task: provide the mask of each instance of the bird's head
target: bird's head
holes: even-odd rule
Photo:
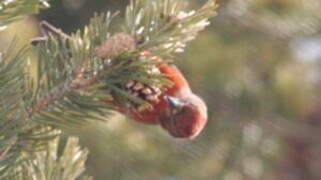
[[[162,125],[172,136],[180,138],[185,138],[192,139],[198,135],[204,127],[207,121],[207,108],[203,100],[199,97],[191,93],[187,96],[182,97],[164,96],[165,100],[168,104],[167,108],[164,114],[160,119]]]

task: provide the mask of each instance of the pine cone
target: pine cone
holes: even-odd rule
[[[125,33],[118,33],[112,36],[108,39],[101,45],[97,47],[93,50],[93,54],[94,54],[99,57],[105,59],[113,58],[118,56],[127,51],[135,49],[136,43],[136,39],[131,36]]]
[[[126,91],[130,93],[132,95],[144,100],[145,101],[149,103],[147,104],[141,104],[133,103],[131,108],[135,111],[142,111],[147,109],[151,109],[153,108],[152,104],[156,104],[159,103],[160,99],[159,100],[161,93],[162,95],[162,90],[158,87],[149,86],[140,82],[136,81],[131,81],[126,84]]]

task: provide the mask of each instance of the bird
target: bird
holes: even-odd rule
[[[151,87],[139,82],[128,82],[126,90],[131,94],[139,97],[148,102],[150,106],[134,106],[133,108],[129,109],[118,108],[119,112],[123,113],[127,115],[138,122],[146,124],[160,125],[163,128],[172,136],[177,138],[194,139],[203,129],[207,123],[208,116],[207,113],[207,107],[204,101],[197,95],[193,93],[189,84],[180,70],[174,65],[162,60],[160,57],[156,61],[160,62],[156,67],[159,72],[172,82],[172,86],[165,88]]]
[[[168,87],[151,86],[137,81],[129,81],[125,86],[124,90],[130,94],[130,95],[138,97],[148,103],[146,104],[142,104],[132,103],[132,107],[125,106],[121,103],[113,102],[117,106],[116,111],[126,115],[138,122],[146,124],[159,125],[164,129],[172,136],[178,138],[193,139],[202,131],[207,123],[208,116],[207,113],[207,107],[204,101],[199,96],[192,92],[190,85],[180,70],[172,63],[159,57],[152,56],[152,51],[148,50],[144,50],[139,54],[142,56],[151,56],[150,60],[157,62],[156,65],[149,69],[149,73],[159,73],[165,76],[168,80],[172,82],[172,86]],[[123,33],[119,33],[112,36],[101,45],[96,47],[92,53],[103,59],[112,58],[129,50],[135,50],[138,41],[130,35]]]

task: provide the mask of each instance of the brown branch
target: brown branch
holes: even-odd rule
[[[92,73],[88,75],[88,72],[85,68],[87,64],[82,64],[76,69],[74,74],[72,78],[68,81],[55,88],[50,92],[33,104],[28,107],[22,119],[32,119],[33,115],[34,114],[41,111],[45,109],[56,100],[59,99],[66,94],[73,91],[84,89],[90,86],[96,82],[97,78],[100,73],[108,71],[112,66],[119,63],[113,64],[109,63],[104,65],[105,67],[101,69],[96,73]],[[103,59],[115,58],[120,55],[124,53],[135,49],[136,45],[136,42],[134,38],[124,33],[117,33],[109,38],[102,44],[93,49],[92,54]],[[64,33],[60,30],[51,25],[47,22],[44,21],[40,23],[40,27],[44,37],[39,37],[31,40],[31,45],[36,45],[40,43],[47,42],[50,34],[52,34],[58,37],[62,40],[68,40],[72,41],[73,38]],[[113,16],[117,15],[116,12]]]
[[[73,74],[75,74],[72,79],[55,88],[50,92],[43,97],[41,98],[35,103],[27,108],[26,113],[23,117],[25,117],[22,119],[32,119],[33,115],[34,114],[41,111],[45,109],[56,100],[59,99],[64,96],[64,95],[73,91],[84,89],[90,86],[96,82],[97,78],[100,73],[108,71],[111,67],[111,64],[106,64],[105,68],[101,69],[98,73],[89,75],[88,74],[83,65]]]
[[[72,40],[72,37],[71,37],[63,32],[62,30],[57,28],[45,21],[41,21],[39,26],[40,28],[41,34],[43,35],[42,37],[38,37],[31,39],[30,44],[34,46],[38,45],[40,43],[47,42],[50,35],[50,34],[58,37],[63,40]]]

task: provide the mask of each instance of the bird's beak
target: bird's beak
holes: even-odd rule
[[[166,96],[164,97],[165,99],[169,104],[171,108],[175,109],[179,109],[185,105],[185,104],[181,99],[170,96]]]

